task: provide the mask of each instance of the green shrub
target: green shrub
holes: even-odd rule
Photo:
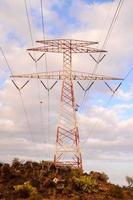
[[[89,193],[98,192],[98,185],[95,179],[90,178],[92,177],[86,176],[82,176],[78,178],[73,178],[74,186],[81,191]]]
[[[15,192],[18,196],[18,197],[23,198],[28,198],[34,196],[36,196],[38,193],[37,189],[30,184],[29,182],[26,182],[22,185],[20,185],[14,186]]]
[[[71,175],[70,173],[71,177],[80,177],[83,173],[82,169],[74,168],[76,169],[71,169]]]

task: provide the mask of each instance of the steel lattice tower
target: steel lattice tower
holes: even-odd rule
[[[11,77],[27,78],[48,79],[62,80],[61,101],[59,121],[57,128],[56,139],[56,151],[54,156],[54,160],[55,164],[62,163],[60,164],[69,165],[79,168],[82,168],[82,159],[80,150],[80,146],[78,126],[76,116],[76,103],[74,94],[74,90],[73,81],[78,80],[120,80],[119,78],[115,78],[108,76],[99,75],[82,72],[72,71],[72,54],[77,53],[86,53],[90,54],[101,52],[107,52],[105,51],[90,47],[92,45],[97,44],[97,42],[92,42],[79,40],[63,39],[58,39],[54,40],[48,40],[36,41],[43,45],[40,47],[28,49],[28,51],[37,51],[45,53],[46,52],[63,53],[63,71],[49,72],[36,73],[28,74],[15,75]]]

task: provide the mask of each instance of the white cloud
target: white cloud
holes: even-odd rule
[[[84,156],[86,157],[89,151],[91,154],[89,153],[90,157],[90,159],[95,160],[99,159],[102,160],[110,160],[119,162],[122,161],[132,161],[131,157],[131,153],[133,150],[133,139],[132,134],[133,118],[123,119],[122,120],[123,113],[132,107],[132,104],[127,106],[124,103],[123,105],[119,104],[121,105],[116,105],[113,107],[109,109],[100,107],[95,107],[90,110],[88,116],[80,115],[79,117],[80,127],[80,131],[82,135],[83,140],[81,140],[81,146],[83,149]],[[125,156],[121,157],[123,156],[121,155],[127,155]],[[119,111],[122,109],[122,112]]]
[[[132,100],[133,98],[133,91],[130,91],[126,92],[121,89],[119,89],[117,95],[116,93],[116,97],[126,101]]]

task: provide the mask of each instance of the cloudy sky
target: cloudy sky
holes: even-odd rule
[[[83,162],[83,166],[86,171],[104,171],[109,175],[112,182],[122,184],[126,184],[125,179],[126,175],[132,176],[133,162],[133,89],[132,82],[133,72],[128,76],[110,102],[109,100],[112,93],[102,81],[95,82],[95,83],[88,92],[84,100],[83,99],[84,94],[80,87],[75,83],[75,89],[76,99],[79,109],[77,113],[80,133],[81,147]],[[57,83],[50,93],[50,110],[48,118],[48,103],[47,92],[37,80],[32,80],[22,89],[22,99],[10,78],[10,73],[5,62],[4,56],[0,52],[0,153],[0,161],[8,162],[13,160],[14,157],[18,157],[22,160],[29,159],[35,160],[48,159],[53,159],[56,129],[60,99],[61,82]],[[94,46],[101,48],[105,38],[117,6],[119,1],[103,0],[44,0],[43,5],[46,39],[65,38],[99,41],[99,45]],[[33,46],[30,35],[29,25],[26,14],[25,0],[6,0],[0,2],[0,44],[7,58],[8,62],[11,67],[13,74],[36,72],[35,64],[29,55],[27,54],[26,49]],[[132,10],[133,6],[133,1],[127,0],[124,2],[107,43],[104,48],[108,51],[107,55],[99,65],[96,72],[100,74],[110,75],[116,77],[125,77],[128,72],[133,66],[133,59],[132,55],[133,51],[133,28],[132,24],[133,14]],[[43,39],[42,25],[41,18],[40,0],[27,0],[27,5],[33,41],[39,40]],[[88,55],[73,55],[73,68],[78,71],[92,72],[95,65],[94,60]],[[62,69],[62,55],[46,53],[48,70],[53,71]],[[43,59],[38,62],[37,71],[45,71],[46,67]],[[114,90],[121,81],[108,81],[108,83]],[[16,79],[16,83],[20,87],[27,81],[26,79],[20,80]],[[80,83],[87,89],[88,82]],[[49,85],[51,86],[54,82],[50,80]],[[42,54],[36,54],[37,57]]]

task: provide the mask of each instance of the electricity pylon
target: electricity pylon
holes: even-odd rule
[[[78,80],[121,80],[120,78],[110,77],[111,76],[98,75],[84,72],[72,71],[72,53],[85,53],[89,54],[103,52],[107,52],[105,51],[90,47],[92,45],[98,42],[92,42],[79,40],[63,39],[57,39],[55,40],[48,40],[36,41],[43,46],[34,48],[28,49],[28,51],[35,51],[44,52],[63,53],[63,71],[49,72],[35,73],[15,75],[11,77],[26,78],[48,79],[62,80],[61,101],[59,121],[57,128],[56,139],[56,151],[54,156],[54,160],[55,164],[60,163],[66,165],[70,165],[73,167],[82,168],[82,158],[80,150],[79,132],[78,127],[76,116],[76,103],[74,93],[73,81]]]

